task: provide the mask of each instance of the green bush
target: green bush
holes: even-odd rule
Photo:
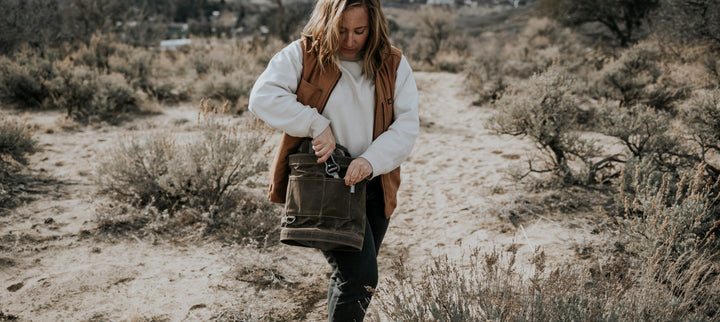
[[[51,106],[60,109],[66,109],[69,116],[82,121],[91,121],[99,119],[112,121],[116,117],[124,113],[137,110],[139,99],[134,91],[127,83],[124,77],[120,74],[101,74],[97,70],[83,66],[75,66],[67,60],[57,64],[56,77],[48,85],[52,97]]]
[[[716,87],[720,87],[720,59],[714,52],[709,52],[702,56],[701,60],[706,71],[711,84]]]
[[[160,210],[175,211],[184,207],[188,207],[206,211],[217,209],[225,211],[234,207],[241,201],[232,197],[240,190],[243,182],[263,169],[264,162],[258,159],[256,153],[263,143],[265,138],[263,133],[253,129],[251,125],[239,126],[225,126],[206,114],[207,119],[202,124],[202,138],[184,143],[176,143],[174,139],[160,134],[145,140],[134,139],[119,145],[109,153],[110,157],[103,161],[98,168],[98,183],[102,192],[107,193],[120,200],[137,202],[141,205],[152,204]]]
[[[247,180],[266,168],[266,163],[257,153],[267,136],[267,131],[259,129],[257,124],[227,125],[217,120],[211,112],[206,111],[201,125],[202,137],[180,143],[174,138],[159,134],[144,140],[134,138],[112,149],[105,160],[98,165],[96,179],[101,192],[123,203],[146,208],[145,215],[134,214],[127,206],[121,210],[109,210],[99,219],[104,231],[126,230],[143,228],[155,232],[173,232],[166,225],[189,228],[194,224],[201,223],[204,227],[202,231],[237,241],[242,237],[262,238],[276,230],[277,209],[246,189],[242,186]]]
[[[593,94],[596,98],[607,98],[620,101],[621,106],[632,106],[638,104],[644,104],[662,110],[671,111],[676,101],[684,97],[685,91],[685,85],[679,84],[671,79],[662,77],[664,72],[660,59],[660,51],[653,43],[645,42],[634,46],[624,51],[618,59],[605,66],[598,74],[595,80],[595,86]]]
[[[432,66],[435,62],[435,58],[440,51],[447,48],[449,38],[453,35],[456,30],[453,19],[453,13],[447,10],[441,8],[427,7],[420,10],[418,17],[417,32],[410,48],[410,55],[412,58],[426,62]]]
[[[235,107],[239,107],[237,102],[242,98],[247,98],[253,86],[254,78],[245,71],[237,70],[237,71],[224,75],[218,72],[211,72],[205,79],[198,82],[196,92],[201,96],[205,98],[217,99],[222,101],[227,100]]]
[[[702,93],[693,99],[692,106],[683,116],[684,123],[686,124],[691,140],[695,143],[696,149],[694,155],[695,161],[705,163],[709,175],[716,177],[720,176],[720,165],[717,160],[717,157],[720,153],[720,89],[716,89],[706,93]]]
[[[115,41],[115,37],[113,35],[98,33],[94,33],[91,38],[89,44],[81,46],[81,47],[70,55],[70,56],[75,64],[105,71],[109,70],[109,61],[111,56],[120,50],[126,51],[127,52],[129,48]]]
[[[570,26],[576,26],[590,22],[596,22],[607,28],[620,42],[620,46],[626,46],[636,40],[638,32],[642,24],[647,21],[651,17],[650,13],[660,5],[660,0],[540,0],[540,9],[547,14]]]
[[[505,76],[502,72],[503,65],[502,54],[502,45],[495,35],[482,36],[482,46],[478,46],[466,66],[465,72],[469,81],[467,84],[470,90],[478,93],[479,99],[473,104],[481,105],[487,102],[492,102],[500,97],[507,86]]]
[[[16,162],[25,165],[27,164],[26,155],[37,151],[37,143],[32,137],[32,135],[25,123],[5,115],[0,115],[0,178],[4,178],[9,174],[11,165]]]
[[[189,59],[190,63],[194,68],[198,75],[204,75],[216,71],[224,75],[226,75],[233,72],[242,66],[242,56],[238,51],[242,52],[244,48],[238,47],[227,48],[220,46],[214,46],[209,51],[197,48],[189,54]]]
[[[97,208],[96,222],[99,233],[120,236],[161,237],[180,238],[194,237],[203,239],[209,237],[223,242],[248,244],[260,247],[271,246],[279,242],[279,232],[277,222],[279,215],[279,207],[266,201],[262,196],[252,193],[244,192],[231,195],[241,201],[234,209],[220,213],[203,212],[193,208],[183,208],[172,212],[166,209],[161,211],[152,204],[141,207],[122,202],[118,203],[106,203]]]
[[[683,156],[689,153],[684,139],[673,131],[671,124],[673,118],[669,113],[656,110],[644,105],[636,105],[628,107],[617,107],[612,104],[605,104],[601,109],[598,120],[600,132],[618,139],[629,151],[628,157],[636,158],[642,162],[645,158],[665,172],[674,172],[684,167],[691,166]]]
[[[661,0],[661,13],[658,15],[661,20],[659,28],[662,32],[671,34],[675,39],[683,43],[693,42],[705,44],[711,43],[716,49],[720,47],[720,3],[713,0]]]
[[[182,65],[187,62],[178,59],[175,53],[151,51],[140,47],[128,47],[122,46],[123,50],[119,50],[108,58],[110,71],[123,74],[133,88],[144,92],[160,101],[171,102],[187,101],[190,97],[192,90],[188,84],[183,84],[187,78],[187,67]],[[173,57],[175,61],[171,61],[169,55]]]
[[[27,48],[18,52],[10,58],[5,56],[0,56],[0,101],[21,108],[35,108],[42,107],[50,95],[46,81],[53,78],[53,61],[46,56],[41,55],[38,51]]]
[[[33,138],[28,126],[23,122],[15,118],[2,114],[0,117],[0,216],[5,210],[19,205],[21,201],[18,197],[20,193],[18,187],[20,182],[18,174],[21,169],[22,165],[28,165],[27,155],[38,151],[37,143]]]
[[[143,48],[131,48],[121,54],[117,53],[113,54],[108,57],[108,66],[110,71],[123,74],[133,88],[142,90],[147,92],[151,89],[152,85],[151,81],[154,76],[159,76],[153,67],[153,53]]]
[[[571,91],[572,81],[558,67],[542,74],[531,77],[525,92],[513,92],[507,93],[494,103],[498,111],[489,121],[490,128],[498,134],[506,134],[516,136],[527,136],[534,142],[544,157],[542,168],[536,168],[532,160],[529,160],[530,172],[551,172],[567,183],[582,183],[587,184],[597,182],[601,171],[617,160],[614,156],[607,157],[597,160],[601,155],[600,150],[594,140],[580,137],[578,119],[583,112],[578,106],[578,99]],[[574,170],[569,163],[574,160],[580,160],[584,166],[583,170]]]

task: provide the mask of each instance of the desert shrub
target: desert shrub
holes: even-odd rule
[[[250,75],[258,75],[262,71],[273,55],[285,45],[277,40],[268,39],[246,43],[236,44],[220,44],[214,43],[203,46],[196,46],[191,48],[187,58],[191,67],[195,70],[198,75],[202,77],[207,74],[215,72],[225,75],[231,74],[240,70],[244,71]]]
[[[25,123],[16,119],[3,114],[0,117],[0,181],[7,177],[14,163],[27,165],[26,155],[37,151],[37,143],[32,137],[32,135]]]
[[[540,0],[540,8],[547,14],[570,26],[576,26],[590,22],[598,22],[607,28],[620,42],[621,46],[626,46],[636,40],[636,36],[640,26],[649,18],[651,12],[659,6],[661,0],[612,0],[608,1],[600,0]]]
[[[88,44],[96,33],[117,32],[121,40],[134,45],[149,45],[166,36],[167,27],[162,22],[172,19],[172,13],[178,5],[177,1],[156,3],[144,1],[106,0],[3,0],[0,4],[5,15],[0,18],[0,30],[6,31],[0,38],[0,53],[9,53],[25,44],[29,44],[42,50],[67,44],[74,46],[81,43]],[[116,22],[135,21],[132,24]]]
[[[21,108],[35,108],[43,106],[45,100],[49,98],[50,94],[45,82],[53,77],[53,61],[46,55],[42,55],[39,51],[27,48],[14,54],[11,58],[4,56],[0,56],[0,101]]]
[[[91,39],[87,45],[83,45],[71,54],[70,56],[75,64],[78,65],[94,68],[105,71],[109,69],[109,61],[111,56],[120,50],[128,51],[128,47],[116,42],[115,37],[110,34],[103,34],[98,32],[92,35]]]
[[[515,40],[505,45],[503,51],[503,55],[507,58],[502,67],[503,74],[510,76],[522,78],[527,78],[536,73],[543,72],[555,62],[559,62],[560,57],[558,45],[564,43],[558,37],[560,28],[555,23],[548,19],[540,19],[534,18],[529,20]]]
[[[176,143],[174,138],[159,133],[145,140],[134,138],[117,146],[109,153],[110,157],[102,162],[98,168],[98,182],[101,192],[109,194],[119,200],[134,201],[141,205],[152,204],[160,210],[175,211],[184,207],[188,207],[204,211],[233,209],[240,201],[231,196],[239,191],[243,182],[263,168],[263,162],[255,154],[265,141],[265,134],[261,131],[255,130],[253,125],[224,125],[206,113],[202,126],[202,138],[184,143]]]
[[[202,136],[180,144],[175,138],[159,134],[143,140],[133,138],[113,148],[98,167],[96,180],[101,193],[108,195],[124,204],[120,210],[107,210],[98,217],[100,230],[111,232],[122,232],[128,230],[142,230],[148,233],[172,233],[176,227],[183,231],[197,230],[196,223],[202,225],[202,232],[223,239],[239,241],[243,238],[262,239],[277,230],[274,224],[278,209],[243,187],[243,183],[266,167],[265,161],[257,154],[268,133],[252,122],[239,125],[224,124],[210,111],[205,110],[201,124]],[[141,207],[142,212],[133,211],[134,207]]]
[[[477,104],[498,99],[507,85],[517,78],[526,79],[537,73],[542,73],[553,65],[563,66],[568,73],[573,73],[578,80],[596,63],[597,56],[590,48],[583,47],[577,36],[568,28],[563,28],[556,21],[546,18],[530,18],[521,31],[510,36],[505,36],[501,34],[487,33],[481,35],[480,45],[473,47],[473,55],[466,66],[466,71],[469,77],[471,90],[479,92],[480,96]]]
[[[720,203],[717,177],[707,177],[703,165],[699,165],[694,171],[686,171],[679,179],[676,174],[660,174],[656,171],[648,171],[639,166],[625,173],[621,181],[625,183],[620,192],[622,215],[618,217],[619,228],[627,253],[637,254],[647,268],[646,275],[660,283],[679,298],[681,305],[709,317],[717,316],[720,305],[720,241],[716,238],[720,231]],[[627,189],[630,193],[624,194]]]
[[[60,109],[66,109],[68,116],[81,121],[92,121],[97,119],[110,120],[126,112],[136,110],[139,99],[121,74],[101,74],[97,70],[83,66],[74,66],[68,59],[57,64],[56,72],[57,76],[47,84],[52,97],[51,106]]]
[[[687,127],[691,140],[697,148],[694,154],[695,161],[705,163],[708,174],[715,177],[720,176],[720,165],[717,158],[720,153],[720,89],[716,89],[705,93],[701,93],[693,99],[692,107],[683,116],[683,120]]]
[[[160,210],[153,204],[149,204],[143,207],[134,206],[127,203],[108,203],[100,205],[96,210],[96,221],[98,232],[104,234],[118,236],[135,236],[157,238],[158,236],[174,238],[184,238],[191,237],[202,238],[209,237],[223,242],[234,243],[239,243],[261,247],[271,246],[279,242],[277,219],[279,215],[279,207],[268,202],[261,196],[251,192],[244,191],[240,193],[234,193],[229,196],[240,200],[234,209],[221,212],[203,211],[192,208],[185,208],[174,211],[166,210]]]
[[[549,55],[543,53],[539,53],[535,56],[530,55],[528,51],[524,54],[516,59],[508,59],[503,66],[502,70],[503,74],[521,78],[527,78],[535,74],[543,71],[552,65],[553,61],[552,56],[558,53],[552,53]],[[556,50],[556,48],[550,50]]]
[[[193,92],[192,85],[189,80],[178,79],[171,77],[155,77],[150,80],[150,85],[146,92],[157,100],[170,103],[186,101],[190,100]]]
[[[626,147],[629,152],[628,158],[636,158],[640,161],[647,160],[657,166],[663,172],[674,172],[684,167],[691,166],[683,156],[689,153],[683,138],[674,131],[671,125],[672,117],[669,113],[657,110],[644,105],[636,105],[628,107],[617,107],[612,104],[604,104],[600,111],[598,120],[600,132],[616,138]]]
[[[464,68],[467,58],[467,57],[457,52],[441,52],[436,55],[435,60],[435,65],[439,70],[448,72],[453,73],[458,73],[465,69]]]
[[[237,47],[229,48],[225,48],[221,46],[215,46],[208,50],[204,50],[197,48],[190,54],[189,59],[191,64],[195,69],[198,75],[204,75],[216,71],[224,75],[231,73],[240,67],[240,65],[236,51]]]
[[[4,31],[0,35],[0,53],[5,54],[9,54],[26,44],[34,46],[39,46],[50,40],[54,40],[58,36],[57,29],[46,27],[51,25],[55,25],[60,22],[62,18],[59,9],[59,5],[57,1],[38,0],[4,0],[0,4],[4,14],[0,18],[0,29]]]
[[[601,155],[600,151],[594,140],[584,138],[579,134],[577,118],[584,112],[578,107],[577,97],[571,92],[572,82],[558,67],[532,77],[524,93],[515,91],[507,93],[494,103],[498,111],[489,121],[489,126],[498,134],[506,134],[516,136],[526,136],[532,139],[542,154],[542,168],[536,168],[533,159],[529,160],[529,171],[526,175],[533,172],[551,172],[566,183],[595,183],[603,170],[617,161],[614,155],[597,160]],[[570,164],[571,160],[580,160],[585,167],[581,170],[573,170]]]
[[[160,101],[173,102],[183,101],[189,99],[191,93],[188,85],[183,85],[182,82],[185,77],[186,70],[182,66],[177,67],[168,62],[163,62],[163,54],[139,47],[131,47],[123,45],[113,54],[108,57],[109,70],[112,72],[121,73],[132,87],[137,90],[140,90]]]
[[[254,77],[246,72],[239,70],[232,73],[225,75],[215,72],[211,73],[203,80],[197,83],[198,88],[196,92],[203,97],[220,100],[228,100],[234,107],[238,107],[238,101],[242,98],[248,97],[254,81]]]
[[[465,72],[469,81],[467,83],[469,90],[478,93],[479,99],[473,104],[480,105],[489,101],[491,102],[498,99],[507,86],[504,75],[501,71],[503,62],[502,57],[502,45],[494,33],[486,33],[481,36],[483,46],[478,46],[473,50],[474,54],[466,65]]]
[[[711,84],[717,87],[720,87],[720,58],[716,55],[711,52],[707,52],[701,59],[702,63],[708,75]]]
[[[19,205],[23,201],[17,196],[23,193],[19,191],[20,183],[24,181],[19,174],[22,166],[28,164],[27,155],[38,151],[37,143],[32,137],[32,133],[26,124],[18,119],[2,114],[0,117],[0,215],[3,215],[5,210]]]
[[[544,252],[537,253],[532,260],[533,272],[526,277],[516,264],[515,249],[509,253],[501,253],[496,250],[486,254],[475,248],[468,257],[458,261],[451,261],[446,258],[436,258],[423,269],[412,269],[400,259],[395,261],[391,275],[378,291],[379,310],[390,320],[395,321],[616,321],[676,320],[703,321],[705,316],[681,305],[672,294],[656,282],[631,273],[633,268],[621,260],[612,260],[594,267],[572,266],[568,264],[547,271]]]
[[[597,73],[593,95],[598,98],[607,98],[620,101],[620,105],[631,106],[637,104],[643,104],[664,110],[672,110],[674,103],[685,96],[685,86],[671,79],[662,77],[664,72],[660,59],[660,52],[656,45],[649,42],[645,42],[634,46],[625,51],[618,59],[610,63]]]
[[[661,0],[661,11],[657,18],[662,22],[659,29],[663,32],[668,32],[682,42],[692,41],[702,43],[712,42],[716,48],[720,47],[720,3],[712,0]]]
[[[720,242],[713,236],[720,233],[720,203],[718,199],[718,189],[717,178],[707,177],[704,172],[705,165],[700,165],[694,170],[683,172],[681,178],[675,173],[668,174],[648,170],[647,165],[637,164],[634,169],[628,169],[621,180],[625,188],[621,190],[623,215],[623,227],[634,251],[643,256],[648,258],[654,255],[660,246],[666,246],[675,258],[690,250],[708,250],[715,254],[720,250]]]
[[[110,71],[123,74],[133,88],[149,91],[152,87],[151,80],[156,73],[153,70],[153,53],[147,50],[140,48],[134,48],[123,51],[123,53],[114,53],[108,57],[108,67]]]
[[[161,101],[172,102],[188,101],[192,97],[193,91],[193,83],[195,79],[195,75],[191,72],[192,68],[189,64],[187,55],[183,52],[170,50],[166,50],[158,53],[153,62],[153,69],[149,94]]]
[[[448,39],[452,36],[456,29],[454,25],[453,17],[453,13],[447,9],[432,7],[421,8],[418,17],[417,32],[410,48],[410,54],[414,59],[426,62],[432,66],[437,55],[441,50],[446,48]]]
[[[209,58],[208,56],[197,50],[193,50],[189,55],[189,61],[195,70],[198,75],[204,75],[210,71],[213,66],[213,62]]]

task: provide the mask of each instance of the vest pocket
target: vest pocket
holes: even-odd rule
[[[297,100],[300,103],[308,105],[317,109],[319,104],[322,92],[321,88],[310,83],[303,79],[301,79],[300,83],[296,92]]]

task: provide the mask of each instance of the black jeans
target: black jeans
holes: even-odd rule
[[[361,252],[322,251],[332,269],[328,292],[328,320],[341,322],[363,321],[364,317],[372,296],[372,291],[378,284],[378,274],[377,255],[384,236],[388,227],[389,221],[384,214],[384,204],[383,193],[379,177],[375,177],[367,186],[366,214],[366,226],[363,245]]]

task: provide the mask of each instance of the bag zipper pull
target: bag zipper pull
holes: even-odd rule
[[[351,185],[350,188],[350,193],[353,194],[355,193],[355,185]]]

